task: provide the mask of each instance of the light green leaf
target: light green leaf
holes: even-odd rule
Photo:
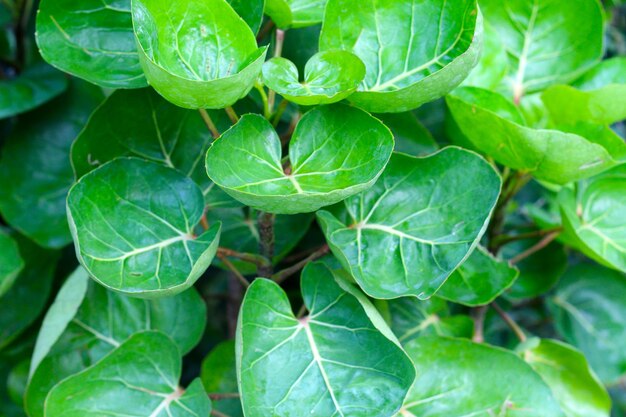
[[[536,178],[553,183],[562,184],[595,175],[615,165],[615,160],[603,146],[592,142],[592,138],[587,138],[555,130],[541,130],[525,127],[525,121],[515,105],[497,93],[473,87],[464,87],[447,96],[446,100],[453,117],[463,133],[476,147],[502,164],[514,169],[531,172]]]
[[[590,257],[610,267],[626,272],[626,228],[624,224],[624,213],[626,213],[626,163],[602,174],[577,184],[575,189],[563,188],[559,195],[559,204],[561,208],[563,222],[565,229],[575,240],[576,246]]]
[[[37,110],[20,117],[17,125],[4,144],[0,159],[0,211],[7,223],[43,247],[60,248],[71,242],[70,232],[67,223],[65,204],[67,193],[74,180],[69,158],[71,144],[81,129],[92,111],[102,99],[102,94],[98,88],[85,84],[76,82],[71,85],[68,92]]]
[[[50,100],[62,93],[66,89],[68,84],[66,76],[62,73],[43,63],[38,63],[33,66],[24,70],[17,78],[10,80],[0,80],[0,119],[13,116],[33,109]]]
[[[570,346],[555,340],[539,339],[533,339],[523,347],[522,356],[527,363],[538,373],[551,389],[556,399],[560,404],[567,417],[609,417],[611,408],[611,401],[608,394],[589,366],[583,354]]]
[[[604,18],[601,4],[596,0],[561,0],[546,2],[539,0],[484,0],[480,2],[486,21],[492,26],[504,44],[509,59],[508,72],[503,85],[510,92],[511,96],[519,100],[524,94],[540,91],[552,85],[568,83],[574,80],[599,60],[603,54]]]
[[[395,153],[384,173],[372,188],[347,200],[332,212],[320,211],[317,215],[331,250],[369,296],[386,299],[407,296],[416,296],[422,299],[429,298],[440,288],[448,277],[470,254],[484,233],[500,192],[501,180],[493,167],[475,153],[451,147],[425,158],[415,158]]]
[[[118,158],[84,176],[71,189],[68,198],[68,216],[79,260],[95,280],[110,289],[139,297],[157,297],[171,295],[189,288],[210,265],[219,244],[220,223],[216,224],[199,236],[194,236],[194,228],[199,223],[204,210],[204,202],[202,193],[195,183],[175,170],[158,164],[135,158]]]
[[[237,13],[251,28],[252,32],[256,33],[259,31],[263,18],[264,9],[266,0],[228,0],[228,2]]]
[[[232,394],[238,392],[238,387],[236,366],[235,345],[234,341],[229,340],[221,343],[212,350],[202,363],[201,378],[207,394]],[[213,408],[218,411],[230,417],[243,417],[243,412],[240,398],[224,398],[217,400],[213,400]]]
[[[480,87],[488,89],[496,89],[507,74],[508,70],[508,55],[501,38],[495,29],[488,22],[484,22],[484,41],[480,58],[478,64],[464,81],[462,85]]]
[[[263,67],[263,78],[266,85],[288,100],[298,104],[307,106],[339,102],[352,94],[356,89],[365,76],[365,66],[354,54],[344,51],[325,51],[315,55],[305,64],[304,81],[300,82],[297,66],[285,58],[274,58],[265,63]]]
[[[248,94],[261,70],[267,48],[258,48],[255,37],[250,28],[234,11],[225,0],[207,0],[200,2],[189,0],[172,1],[162,0],[132,0],[133,24],[139,50],[140,60],[149,83],[168,100],[179,106],[192,109],[205,108],[219,109],[232,105]]]
[[[132,29],[132,21],[130,11],[130,0],[82,0],[78,2],[71,0],[42,0],[37,15],[37,43],[45,60],[60,70],[107,88],[137,88],[146,86],[146,80],[140,65]]]
[[[626,315],[626,278],[623,274],[595,265],[583,265],[570,268],[561,281],[549,305],[553,314],[557,330],[566,341],[582,351],[593,369],[606,384],[614,382],[626,375],[626,350],[622,347],[626,346],[626,327],[623,322]]]
[[[479,246],[459,268],[451,274],[446,283],[442,286],[437,295],[450,301],[472,307],[489,304],[499,296],[514,283],[519,274],[519,270],[505,261],[497,259],[483,248]]]
[[[65,283],[45,317],[37,342],[31,364],[30,381],[27,390],[25,404],[30,417],[43,417],[45,399],[50,390],[63,379],[80,372],[94,364],[135,333],[147,330],[158,330],[170,336],[183,354],[187,353],[200,341],[206,322],[206,308],[198,293],[192,289],[175,296],[150,301],[132,298],[109,291],[89,279],[84,269],[80,267]]]
[[[24,260],[20,254],[18,246],[14,239],[0,228],[0,298],[9,290],[24,267]]]
[[[528,364],[511,352],[461,339],[435,338],[418,338],[407,344],[407,352],[415,364],[418,376],[398,417],[426,416],[431,417],[471,416],[484,417],[492,416],[513,417],[565,417],[549,388]]]
[[[247,205],[263,211],[281,214],[291,214],[315,211],[321,207],[334,204],[371,186],[382,172],[392,152],[393,146],[393,135],[379,120],[356,108],[343,105],[336,105],[316,108],[307,113],[298,123],[290,143],[289,152],[290,169],[284,170],[281,160],[281,141],[276,132],[268,121],[257,115],[244,115],[239,122],[212,145],[207,154],[207,175],[228,194]]]
[[[482,17],[475,0],[417,2],[409,0],[328,0],[320,42],[321,51],[337,49],[353,52],[366,64],[366,77],[350,100],[366,110],[376,112],[400,112],[413,109],[443,96],[459,85],[477,63],[482,42]]]
[[[283,29],[298,28],[315,25],[322,22],[324,17],[324,10],[328,0],[266,0],[265,13],[275,22],[278,27]]]
[[[367,299],[349,284],[334,276],[326,266],[319,263],[307,265],[302,276],[302,293],[310,315],[299,320],[293,315],[288,298],[278,285],[268,280],[258,279],[250,286],[245,297],[240,315],[237,337],[237,361],[240,390],[245,414],[250,416],[283,415],[301,416],[308,415],[330,416],[335,415],[376,417],[390,416],[399,409],[415,376],[414,368],[384,322]]]
[[[178,348],[167,336],[159,332],[142,332],[133,336],[95,365],[76,375],[64,380],[51,391],[46,400],[45,409],[45,416],[84,417],[96,417],[116,415],[133,415],[163,417],[167,416],[188,417],[209,417],[211,410],[211,404],[202,387],[201,381],[197,379],[185,390],[178,385],[182,370],[182,362]]]
[[[376,115],[393,133],[395,142],[395,151],[408,154],[414,156],[426,156],[437,151],[439,147],[429,130],[423,125],[415,114],[411,112],[405,112],[403,113],[388,113]]]

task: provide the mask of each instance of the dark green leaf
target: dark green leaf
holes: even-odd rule
[[[202,364],[201,378],[207,394],[233,394],[238,392],[237,374],[236,370],[235,341],[225,341],[216,346],[204,360]],[[214,409],[223,413],[230,417],[243,417],[243,412],[240,398],[225,398],[213,401]]]
[[[266,0],[228,0],[229,3],[233,8],[246,22],[250,27],[254,33],[258,32],[262,23],[265,3]]]
[[[15,281],[17,277],[24,267],[24,261],[21,256],[16,242],[11,236],[0,229],[0,298],[8,291]]]
[[[425,156],[437,151],[439,147],[429,130],[422,124],[414,113],[410,112],[402,113],[390,113],[375,115],[392,131],[395,141],[395,151],[408,154],[414,156]]]

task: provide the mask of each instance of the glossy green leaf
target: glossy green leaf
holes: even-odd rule
[[[140,297],[156,297],[174,294],[189,288],[210,265],[219,244],[220,223],[216,224],[200,236],[195,237],[193,229],[199,223],[204,210],[204,202],[201,190],[190,180],[177,171],[159,164],[135,158],[118,158],[82,177],[70,191],[68,198],[68,215],[78,258],[93,278],[107,288]]]
[[[600,59],[603,54],[603,46],[604,18],[601,3],[596,0],[562,0],[547,2],[536,0],[484,0],[480,3],[487,22],[492,25],[507,51],[509,62],[507,76],[504,81],[504,86],[518,99],[524,94],[542,90],[551,85],[571,82]]]
[[[566,341],[582,351],[593,369],[605,383],[615,382],[626,374],[626,352],[623,348],[626,343],[626,326],[623,321],[626,316],[626,278],[623,274],[595,265],[579,265],[568,270],[558,287],[556,293],[551,299],[550,305],[558,331]]]
[[[11,236],[0,229],[0,298],[6,293],[13,284],[17,277],[24,267],[24,263],[17,244]]]
[[[524,119],[515,105],[497,93],[473,87],[466,87],[457,90],[447,97],[447,103],[454,118],[463,133],[476,147],[502,164],[514,169],[530,172],[539,179],[558,184],[562,184],[595,175],[615,165],[615,160],[604,147],[593,142],[593,138],[588,138],[555,130],[540,130],[526,127]]]
[[[254,33],[258,32],[262,23],[265,4],[266,0],[228,0],[229,3],[237,13],[250,27]]]
[[[37,17],[37,43],[45,60],[61,70],[106,88],[137,88],[146,86],[146,80],[142,71],[133,34],[130,10],[130,0],[83,0],[79,2],[71,0],[41,0]]]
[[[433,295],[443,284],[448,277],[472,252],[486,229],[490,217],[499,195],[501,180],[493,167],[476,154],[457,148],[446,148],[432,156],[424,158],[415,158],[400,154],[395,154],[381,177],[372,188],[345,201],[343,205],[330,212],[321,210],[317,216],[332,251],[369,296],[386,299],[412,295],[424,299]]]
[[[480,58],[478,64],[464,81],[462,85],[480,87],[488,89],[496,89],[507,74],[508,71],[509,59],[503,42],[497,31],[488,22],[484,22],[484,41]]]
[[[12,134],[7,138],[0,157],[0,211],[7,223],[42,246],[56,248],[64,246],[72,241],[67,223],[65,204],[67,193],[74,180],[69,158],[71,144],[93,110],[102,98],[101,92],[95,87],[80,83],[73,83],[68,92],[37,110],[22,116]]]
[[[477,63],[482,42],[482,18],[475,0],[418,2],[407,0],[328,0],[320,42],[320,50],[338,49],[353,52],[366,64],[366,77],[350,100],[366,110],[376,112],[399,112],[413,109],[443,96],[459,85]]]
[[[199,341],[205,326],[206,309],[196,290],[189,290],[178,295],[150,301],[132,298],[109,291],[89,279],[84,268],[79,268],[65,283],[43,321],[31,363],[30,380],[27,390],[25,404],[30,417],[43,417],[45,399],[50,390],[60,381],[93,365],[135,333],[150,330],[158,330],[170,336],[183,354],[189,352]]]
[[[365,76],[365,66],[354,54],[344,51],[326,51],[314,55],[306,64],[303,81],[301,83],[297,68],[294,63],[284,58],[274,58],[265,63],[263,67],[263,78],[266,85],[288,100],[298,104],[307,106],[339,102],[352,94],[356,89]]]
[[[95,365],[80,373],[64,380],[51,391],[46,400],[45,409],[45,416],[84,417],[95,417],[121,415],[196,417],[209,417],[211,410],[211,403],[203,390],[201,382],[198,378],[185,390],[178,385],[182,370],[182,362],[178,348],[167,336],[159,332],[142,332],[133,336]]]
[[[279,136],[268,121],[257,115],[244,115],[238,124],[222,135],[208,151],[206,163],[208,176],[230,195],[245,204],[260,210],[281,214],[291,214],[315,211],[321,207],[336,203],[371,186],[381,173],[390,157],[393,147],[393,138],[390,131],[378,120],[361,110],[343,105],[336,105],[316,108],[307,113],[299,122],[291,140],[289,150],[290,169],[284,170],[281,160],[281,142]]]
[[[277,26],[283,29],[306,27],[321,23],[324,17],[324,10],[328,0],[266,0],[265,13],[275,22]]]
[[[255,37],[250,28],[234,11],[225,0],[208,0],[204,1],[184,0],[174,2],[163,0],[132,0],[133,23],[142,66],[149,82],[166,99],[179,106],[192,109],[205,108],[217,109],[229,106],[248,94],[260,73],[267,48],[258,48]]]
[[[423,416],[436,417],[465,416],[565,417],[549,388],[528,364],[511,352],[461,339],[435,338],[418,338],[407,344],[407,352],[415,364],[418,376],[399,416],[404,417]]]
[[[483,248],[479,246],[459,268],[453,272],[438,292],[437,295],[450,301],[472,307],[489,304],[499,296],[514,283],[519,274],[519,270],[505,261],[497,259]]]
[[[373,417],[390,416],[399,409],[415,376],[415,370],[389,329],[366,298],[349,284],[334,276],[326,266],[319,264],[308,264],[302,275],[302,293],[310,315],[300,319],[295,318],[286,295],[279,286],[269,280],[256,279],[247,291],[240,314],[237,338],[237,355],[238,375],[245,414],[250,416],[281,415],[313,415],[328,416],[335,415]]]
[[[626,209],[626,163],[588,180],[578,183],[575,189],[564,188],[559,195],[559,203],[565,228],[576,240],[576,246],[585,253],[599,262],[616,269],[626,272],[626,228],[624,224]]]
[[[201,377],[204,386],[207,393],[212,394],[232,394],[238,392],[238,386],[236,368],[235,341],[225,341],[216,346],[202,362]],[[218,411],[230,417],[243,417],[243,412],[240,398],[222,398],[224,399],[213,400],[213,408]]]
[[[394,151],[408,154],[414,156],[425,156],[433,153],[437,151],[439,147],[429,130],[423,125],[415,114],[411,112],[406,112],[402,113],[390,113],[375,115],[393,132],[395,143]]]
[[[570,346],[559,341],[544,339],[533,339],[523,347],[522,356],[527,363],[539,374],[552,390],[554,396],[561,406],[567,417],[606,417],[610,416],[611,402],[608,394],[589,366],[583,354]]]
[[[0,119],[13,116],[30,110],[35,108],[59,95],[66,89],[68,84],[66,76],[62,73],[43,63],[38,63],[22,72],[17,78],[10,80],[0,80]]]

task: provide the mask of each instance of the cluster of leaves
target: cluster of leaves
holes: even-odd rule
[[[0,15],[0,417],[196,416],[445,417],[621,417],[626,415],[626,128],[626,62],[620,0],[603,5],[595,0],[111,0],[1,0]]]

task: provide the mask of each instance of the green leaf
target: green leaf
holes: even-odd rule
[[[457,148],[449,147],[427,158],[415,158],[395,153],[384,173],[372,188],[347,200],[332,212],[318,211],[318,219],[332,251],[369,296],[386,299],[407,296],[416,296],[422,299],[429,298],[440,288],[448,277],[470,254],[484,233],[500,192],[501,179],[492,166],[476,154]]]
[[[540,130],[526,127],[524,119],[515,105],[497,93],[473,87],[464,87],[447,96],[446,100],[453,117],[463,133],[476,147],[502,164],[511,168],[532,173],[536,178],[553,183],[562,184],[592,176],[615,165],[614,159],[604,147],[580,136],[555,130]]]
[[[51,391],[46,400],[45,416],[84,417],[97,417],[113,415],[169,416],[186,417],[209,417],[211,410],[211,404],[202,387],[201,381],[197,378],[185,391],[177,384],[182,372],[182,362],[178,348],[167,336],[159,332],[142,332],[133,336],[94,366],[61,382]]]
[[[0,80],[0,119],[13,116],[33,109],[47,102],[60,94],[67,88],[68,82],[66,76],[62,73],[57,71],[44,63],[38,63],[22,72],[17,78],[9,80]]]
[[[203,1],[183,0],[174,2],[163,0],[132,0],[133,22],[141,63],[150,84],[168,100],[179,106],[192,109],[205,108],[215,109],[230,106],[248,94],[261,70],[267,48],[258,48],[255,37],[250,28],[234,11],[225,0],[209,0]]]
[[[221,343],[212,350],[202,363],[201,378],[207,394],[232,394],[238,392],[238,388],[235,349],[235,342],[230,340]],[[240,398],[224,398],[217,400],[213,400],[213,408],[218,411],[230,417],[243,417],[243,412]]]
[[[561,406],[567,417],[609,417],[611,408],[611,401],[608,394],[589,366],[583,354],[570,346],[556,340],[534,339],[523,348],[522,357],[542,378],[552,390],[554,396]]]
[[[626,343],[626,327],[623,322],[626,315],[626,300],[623,295],[626,294],[626,278],[623,274],[595,265],[583,265],[574,266],[565,274],[549,304],[559,333],[566,341],[582,351],[592,367],[598,374],[604,383],[612,383],[626,375],[626,352],[623,348]]]
[[[130,11],[130,0],[82,0],[78,2],[71,0],[42,0],[37,15],[37,43],[45,60],[60,70],[107,88],[137,88],[146,86],[146,80],[140,65],[132,29],[132,21]]]
[[[263,67],[263,78],[266,85],[288,100],[298,104],[307,106],[339,102],[352,94],[356,89],[365,76],[365,66],[354,54],[344,51],[326,51],[314,55],[306,64],[304,75],[304,80],[300,82],[298,70],[294,63],[284,58],[274,58],[265,63]]]
[[[266,0],[265,12],[276,24],[280,29],[298,28],[311,26],[322,22],[324,17],[324,10],[328,0]]]
[[[418,376],[399,416],[405,417],[422,416],[437,417],[466,416],[565,417],[550,389],[534,371],[521,359],[511,352],[461,339],[435,338],[418,338],[407,344],[407,352],[415,364]]]
[[[102,93],[95,87],[80,83],[73,83],[68,92],[37,110],[20,117],[17,125],[4,144],[0,158],[0,211],[7,223],[43,247],[60,248],[71,242],[70,232],[67,223],[65,204],[67,193],[75,178],[69,161],[69,153],[72,142],[83,127],[91,112],[102,98]]]
[[[405,0],[328,0],[320,42],[321,51],[337,49],[353,52],[366,64],[366,77],[350,100],[366,110],[376,112],[400,112],[416,108],[443,96],[459,85],[477,63],[482,42],[482,18],[475,0],[420,2]]]
[[[395,141],[395,151],[408,154],[414,156],[426,156],[437,151],[439,147],[429,130],[422,124],[414,113],[410,112],[402,113],[388,113],[376,115],[393,133]]]
[[[219,244],[220,223],[216,224],[196,238],[193,228],[199,223],[204,210],[204,202],[202,193],[195,183],[175,170],[158,164],[135,158],[118,158],[82,177],[70,191],[68,198],[68,216],[79,260],[95,280],[110,289],[140,297],[159,297],[178,293],[190,287],[210,265]]]
[[[228,0],[228,2],[237,13],[251,28],[252,32],[256,33],[259,31],[263,18],[265,0]]]
[[[336,105],[316,108],[307,113],[298,124],[289,145],[289,159],[291,167],[286,174],[281,161],[281,142],[275,130],[267,120],[257,115],[244,115],[239,122],[212,145],[207,154],[206,164],[208,176],[229,194],[246,205],[265,211],[280,214],[291,214],[315,211],[321,207],[334,204],[371,186],[382,172],[392,152],[393,140],[391,132],[378,120],[361,110],[343,105]]]
[[[15,240],[11,236],[0,229],[0,298],[9,290],[24,267],[24,260],[20,254],[18,246]]]
[[[60,381],[93,365],[135,333],[147,330],[158,330],[170,336],[183,354],[187,353],[200,341],[206,322],[206,309],[202,300],[195,290],[189,290],[175,296],[150,301],[132,298],[109,291],[89,279],[84,268],[79,268],[66,282],[59,292],[55,301],[47,313],[38,337],[31,364],[30,377],[25,404],[30,417],[43,417],[45,399],[50,390]]]
[[[237,338],[237,365],[243,404],[245,414],[250,416],[281,415],[359,415],[371,417],[390,416],[399,409],[415,376],[413,366],[381,318],[367,299],[349,284],[334,276],[325,265],[318,263],[307,265],[302,276],[302,293],[310,315],[298,320],[293,314],[287,296],[276,283],[263,279],[256,279],[247,291],[240,314]]]
[[[497,259],[483,248],[479,246],[459,268],[451,274],[446,283],[442,286],[437,295],[450,301],[472,307],[489,304],[493,301],[512,285],[519,275],[519,270],[509,264],[509,262]]]
[[[480,58],[478,64],[464,81],[462,85],[480,87],[495,90],[507,74],[508,70],[508,56],[503,42],[497,31],[488,22],[484,22],[484,41]]]
[[[563,188],[559,194],[558,198],[565,230],[573,236],[577,247],[590,257],[607,266],[626,272],[626,229],[624,225],[624,214],[626,210],[626,163],[600,175],[577,184],[575,189]]]
[[[604,18],[601,3],[595,0],[559,0],[546,3],[539,0],[484,0],[480,2],[486,21],[492,26],[504,44],[509,59],[508,72],[503,84],[518,100],[524,94],[540,91],[552,85],[571,82],[598,61],[603,54],[603,34]]]

